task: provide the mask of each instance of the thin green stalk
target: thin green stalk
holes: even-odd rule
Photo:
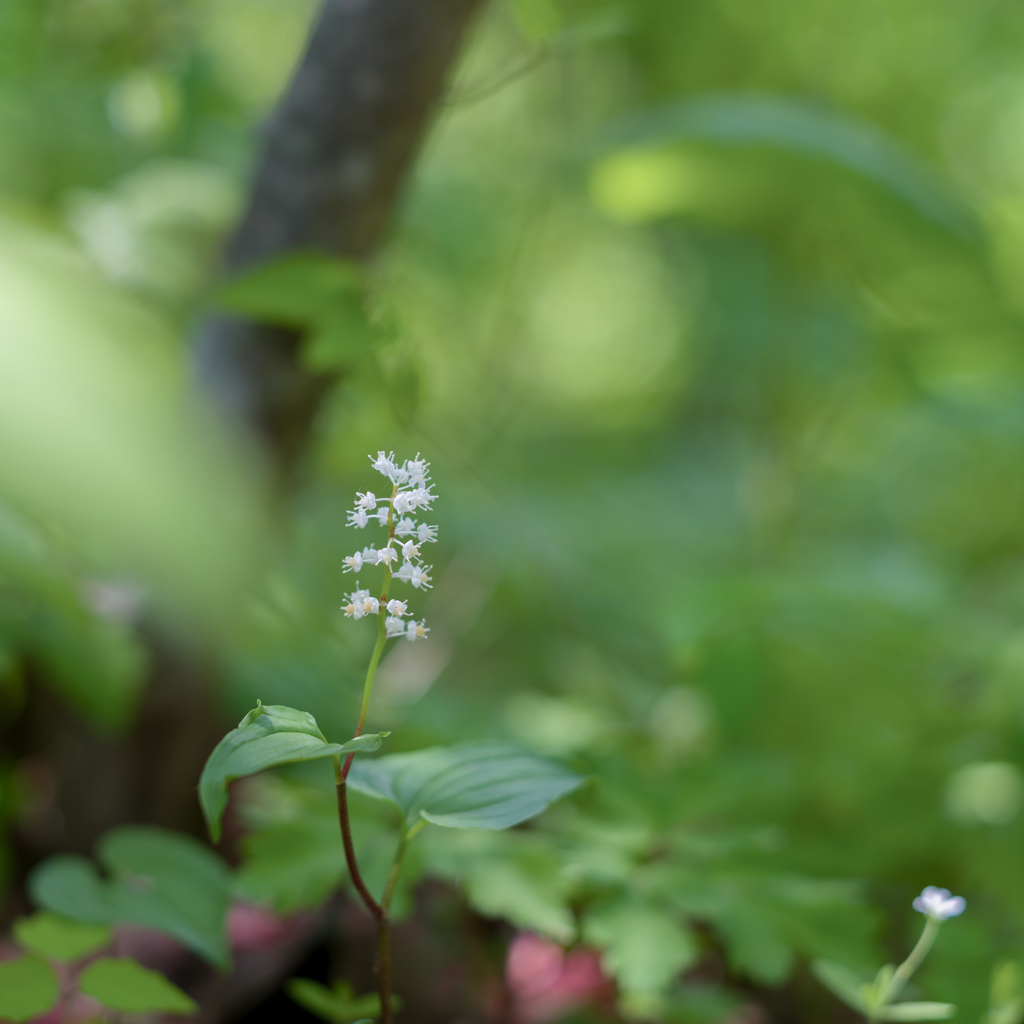
[[[342,766],[339,758],[335,763],[335,769],[340,825],[346,861],[353,884],[370,913],[378,920],[378,959],[376,967],[381,1006],[381,1024],[392,1024],[390,937],[388,908],[407,840],[417,830],[402,831],[398,851],[381,903],[376,901],[365,885],[358,867],[353,844],[347,800],[347,778],[355,753],[350,753]],[[368,714],[376,672],[387,640],[386,627],[386,607],[392,576],[389,564],[385,563],[385,573],[378,609],[378,634],[366,675],[359,717],[354,733],[355,738],[362,734]],[[388,541],[394,540],[394,498],[399,488],[394,485],[387,517]]]
[[[426,824],[426,820],[421,820],[407,830],[403,822],[395,855],[380,904],[382,913],[378,917],[378,968],[382,1013],[381,1024],[392,1024],[391,987],[390,912],[391,903],[402,864],[409,842]]]
[[[422,819],[407,830],[403,824],[392,867],[387,880],[381,903],[385,911],[389,910],[395,887],[405,853],[409,843],[422,829],[427,824],[426,819]]]
[[[362,735],[369,709],[376,673],[387,640],[386,625],[387,612],[386,607],[392,576],[390,566],[385,562],[385,574],[380,596],[377,616],[378,626],[378,635],[370,660],[365,680],[359,717],[354,733],[354,738]],[[394,510],[393,501],[398,489],[394,484],[387,520],[389,542],[394,539]],[[353,753],[347,757],[342,770],[342,777],[346,780],[354,757]]]
[[[385,566],[385,579],[378,614],[378,637],[372,653],[365,681],[359,717],[354,733],[356,737],[361,735],[366,722],[376,672],[387,640],[385,625],[386,610],[385,605],[391,577],[390,569]]]
[[[923,931],[916,945],[904,962],[898,967],[889,983],[879,999],[876,1010],[868,1019],[873,1022],[879,1019],[875,1014],[896,999],[912,976],[920,966],[932,947],[942,922],[932,917],[928,917]]]

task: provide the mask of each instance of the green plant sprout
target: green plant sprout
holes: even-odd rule
[[[200,800],[212,838],[219,841],[230,781],[283,764],[325,758],[333,761],[341,836],[349,876],[363,904],[377,922],[377,997],[356,997],[346,985],[329,989],[295,980],[289,988],[297,1000],[327,1020],[349,1020],[356,1013],[378,1012],[381,1024],[392,1024],[390,906],[408,845],[429,823],[452,828],[505,829],[535,816],[555,800],[580,786],[584,778],[562,766],[506,743],[461,744],[355,762],[355,754],[376,751],[390,732],[365,733],[375,678],[387,641],[400,638],[413,642],[428,639],[426,622],[412,618],[407,602],[389,595],[393,581],[429,590],[431,566],[424,564],[420,548],[435,541],[438,528],[412,519],[434,501],[428,463],[418,456],[400,464],[380,451],[372,466],[390,481],[390,496],[380,498],[371,491],[359,492],[347,525],[361,530],[374,523],[388,532],[382,547],[368,546],[345,559],[347,573],[383,565],[383,578],[378,597],[357,583],[342,609],[348,619],[376,618],[377,638],[368,664],[358,719],[351,739],[341,744],[329,742],[309,713],[282,706],[265,706],[260,703],[216,747],[203,770],[199,787]],[[398,811],[398,836],[392,864],[379,900],[369,891],[356,860],[348,804],[348,788],[391,804]]]
[[[194,1001],[160,974],[144,967],[130,957],[97,956],[114,938],[109,926],[87,924],[47,912],[42,912],[15,922],[12,935],[25,953],[22,957],[0,964],[0,1018],[16,1022],[27,1021],[46,1013],[59,1004],[69,1005],[79,993],[93,998],[105,1014],[144,1013],[164,1012],[178,1014],[193,1014],[198,1007]]]
[[[943,1020],[953,1016],[957,1010],[953,1004],[934,1002],[895,1002],[930,951],[943,921],[962,914],[966,907],[966,901],[944,889],[929,885],[913,902],[913,908],[926,916],[925,927],[914,948],[904,962],[898,966],[887,964],[880,969],[872,982],[863,982],[851,969],[832,961],[819,959],[812,962],[811,967],[816,978],[845,1004],[864,1015],[871,1024],[882,1021],[905,1022]]]

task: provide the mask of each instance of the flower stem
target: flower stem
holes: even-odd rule
[[[361,876],[355,854],[347,801],[347,779],[355,752],[348,754],[343,766],[339,758],[335,758],[335,773],[340,825],[347,867],[354,886],[367,909],[377,919],[378,937],[378,956],[376,966],[381,1006],[381,1024],[392,1024],[390,938],[388,910],[398,870],[408,837],[403,825],[398,851],[381,903],[374,899]],[[359,716],[353,737],[362,735],[368,713],[375,677],[387,639],[386,624],[386,607],[392,575],[389,564],[384,563],[385,572],[377,616],[378,624],[378,635],[367,670]],[[389,543],[394,537],[394,512],[393,501],[398,489],[396,483],[393,490],[387,521]]]
[[[386,562],[384,566],[385,573],[377,612],[378,634],[368,667],[364,685],[359,717],[354,732],[354,738],[362,735],[368,713],[375,677],[387,639],[386,624],[387,612],[386,607],[392,576],[390,567]],[[394,513],[393,504],[389,508],[387,523],[389,541],[394,538]],[[341,770],[342,779],[346,780],[354,757],[354,752],[348,755]],[[392,503],[397,490],[396,484],[392,496]]]
[[[403,822],[395,855],[381,901],[381,913],[378,917],[378,977],[382,1011],[381,1024],[392,1024],[391,989],[390,907],[403,859],[410,840],[422,829],[426,822],[421,820],[407,830]]]
[[[366,886],[359,870],[354,850],[347,800],[347,784],[340,765],[340,759],[335,759],[335,772],[339,813],[339,819],[346,862],[353,884],[370,913],[379,920],[384,911],[380,904],[376,901]]]
[[[926,957],[934,942],[942,922],[936,918],[928,917],[923,931],[916,945],[906,959],[897,969],[878,1002],[876,1013],[889,1004],[898,997],[907,983]],[[873,1021],[878,1019],[874,1012],[868,1019]]]

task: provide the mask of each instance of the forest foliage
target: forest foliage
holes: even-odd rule
[[[1011,4],[935,2],[496,0],[476,24],[378,257],[364,267],[305,251],[225,281],[218,253],[242,208],[264,121],[301,51],[313,5],[246,0],[9,0],[0,7],[0,604],[0,853],[10,922],[28,905],[102,929],[123,920],[161,928],[210,963],[228,963],[222,914],[238,898],[286,915],[321,906],[346,879],[329,770],[317,761],[242,786],[234,826],[241,857],[230,866],[192,836],[177,839],[206,888],[195,904],[159,895],[189,890],[144,821],[122,822],[90,851],[64,849],[59,824],[39,834],[39,756],[14,739],[38,691],[105,736],[131,728],[158,646],[203,653],[225,732],[260,701],[310,711],[329,746],[350,740],[373,636],[343,619],[346,507],[380,447],[429,455],[441,498],[428,643],[393,643],[382,664],[368,731],[385,734],[387,756],[455,743],[507,742],[567,765],[589,781],[530,825],[505,832],[427,828],[411,851],[395,914],[413,914],[420,879],[451,882],[477,914],[565,946],[595,948],[625,1018],[717,1022],[752,1000],[810,1020],[841,1012],[807,964],[835,960],[864,978],[908,953],[917,933],[911,898],[932,883],[965,895],[969,911],[944,929],[910,993],[978,1020],[998,991],[991,1022],[1017,1024],[1024,1009],[1014,962],[1024,954],[1024,426],[1024,14]],[[265,465],[196,392],[190,345],[201,319],[223,311],[304,330],[304,365],[336,376],[290,494],[272,494]],[[397,832],[384,807],[354,795],[356,844],[369,883],[382,887]],[[136,871],[157,879],[147,911],[110,910]],[[345,983],[305,997],[322,1007],[357,1005]]]

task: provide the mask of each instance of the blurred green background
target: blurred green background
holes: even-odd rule
[[[258,461],[192,394],[189,345],[198,323],[220,304],[219,248],[243,207],[260,125],[287,81],[315,10],[306,0],[8,0],[0,6],[0,707],[3,720],[0,811],[9,824],[10,907],[28,861],[67,845],[59,822],[40,825],[39,753],[23,727],[36,689],[102,734],[129,727],[146,687],[153,646],[202,653],[224,723],[262,701],[310,709],[332,740],[350,734],[373,628],[342,620],[342,558],[358,546],[343,517],[354,490],[372,485],[367,451],[431,458],[438,489],[435,590],[416,603],[433,628],[429,645],[396,645],[383,664],[372,726],[394,729],[393,750],[476,737],[508,737],[570,760],[595,777],[587,792],[505,839],[425,838],[421,870],[461,879],[475,908],[568,944],[582,935],[618,978],[620,1013],[677,1021],[726,1019],[741,999],[779,1020],[844,1019],[804,970],[808,957],[827,955],[865,969],[905,954],[916,933],[909,899],[929,883],[965,894],[968,914],[945,928],[918,994],[959,1003],[961,1019],[982,1014],[992,964],[1024,950],[1024,11],[998,2],[762,0],[491,3],[477,23],[379,256],[366,271],[369,323],[356,345],[306,349],[311,367],[340,369],[291,494],[271,504]],[[246,891],[288,910],[323,899],[341,868],[304,893],[283,893],[284,878],[316,878],[308,861],[261,865],[256,841]],[[300,775],[249,812],[264,830],[289,828],[288,800],[319,800]]]

